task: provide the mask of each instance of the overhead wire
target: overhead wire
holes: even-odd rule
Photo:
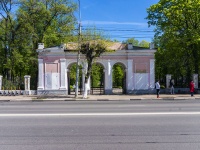
[[[123,27],[107,26],[103,26],[105,27],[100,26],[96,27],[92,26],[83,26],[82,24],[82,31],[92,30],[91,29],[93,28],[97,31],[102,32],[106,35],[105,36],[109,37],[111,39],[124,39],[122,40],[131,38],[148,39],[146,38],[150,39],[153,39],[154,35],[154,30],[152,29],[141,29],[129,27]],[[76,28],[75,30],[77,30]]]

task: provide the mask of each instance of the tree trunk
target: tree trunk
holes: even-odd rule
[[[86,99],[88,94],[89,86],[89,80],[86,80],[88,81],[84,83],[84,91],[83,98]]]
[[[84,91],[83,98],[87,98],[89,87],[89,80],[91,75],[92,63],[93,62],[89,62],[87,68],[87,70],[85,78],[84,87]]]

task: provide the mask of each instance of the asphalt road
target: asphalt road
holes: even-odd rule
[[[147,100],[143,101],[89,101],[45,102],[0,102],[0,150],[200,150],[200,100],[190,100],[172,101],[168,100],[164,101],[150,101]]]

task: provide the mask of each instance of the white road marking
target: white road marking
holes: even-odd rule
[[[32,114],[0,114],[0,117],[37,117],[54,116],[146,116],[155,115],[153,116],[158,115],[200,115],[200,112],[148,112],[150,113],[146,112],[148,113],[50,113],[36,114],[38,113]]]

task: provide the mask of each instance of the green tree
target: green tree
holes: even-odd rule
[[[139,46],[139,41],[134,38],[130,38],[125,41],[123,41],[123,43],[130,44],[130,43],[134,46]]]
[[[161,56],[161,53],[155,57],[158,64],[164,63],[165,66],[162,66],[169,72],[176,72],[177,76],[187,76],[187,83],[190,78],[192,73],[199,73],[199,67],[200,63],[199,59],[200,49],[200,1],[198,0],[161,0],[156,4],[147,9],[148,16],[147,17],[149,26],[156,26],[155,33],[155,40],[160,48],[162,52],[162,57],[163,59],[159,59],[157,56]],[[166,61],[160,63],[157,61]],[[156,66],[156,68],[160,66]]]
[[[143,39],[140,43],[139,41],[139,45],[140,47],[149,48],[149,45],[150,43],[144,40]]]
[[[37,66],[38,68],[37,59],[37,55],[36,50],[39,43],[45,43],[45,46],[59,45],[62,43],[73,40],[74,29],[76,22],[76,20],[73,14],[76,9],[77,9],[77,5],[71,1],[65,0],[37,0],[39,1],[31,0],[2,0],[0,3],[0,14],[1,18],[0,23],[0,53],[1,51],[0,60],[0,70],[1,74],[9,80],[15,81],[15,78],[19,76],[22,81],[24,75],[28,74],[31,75],[31,79],[33,79],[31,85],[34,85],[34,90],[37,86]]]
[[[96,59],[101,56],[105,51],[106,53],[106,42],[102,40],[97,40],[93,41],[89,41],[81,44],[81,49],[80,51],[85,57],[87,65],[85,77],[84,96],[84,98],[87,98],[87,88],[89,85],[88,80],[91,75],[92,71],[92,65],[95,60]]]
[[[31,42],[32,45],[34,50],[38,48],[37,47],[38,43],[45,43],[45,46],[59,45],[63,42],[68,42],[65,40],[69,39],[70,35],[72,35],[72,31],[74,28],[75,23],[76,19],[75,19],[73,14],[77,7],[73,2],[66,0],[61,0],[57,1],[53,0],[37,0],[39,1],[32,0],[26,1],[22,0],[21,6],[18,11],[18,20],[23,27],[29,34]]]
[[[0,40],[0,50],[1,54],[0,59],[1,65],[0,70],[3,76],[7,78],[8,80],[12,80],[11,79],[12,66],[14,65],[12,62],[12,51],[14,47],[14,43],[15,33],[17,29],[14,29],[18,26],[16,26],[16,22],[13,18],[14,15],[13,10],[17,4],[18,1],[14,0],[8,0],[10,1],[5,0],[1,0],[0,3],[0,35],[1,33]]]

